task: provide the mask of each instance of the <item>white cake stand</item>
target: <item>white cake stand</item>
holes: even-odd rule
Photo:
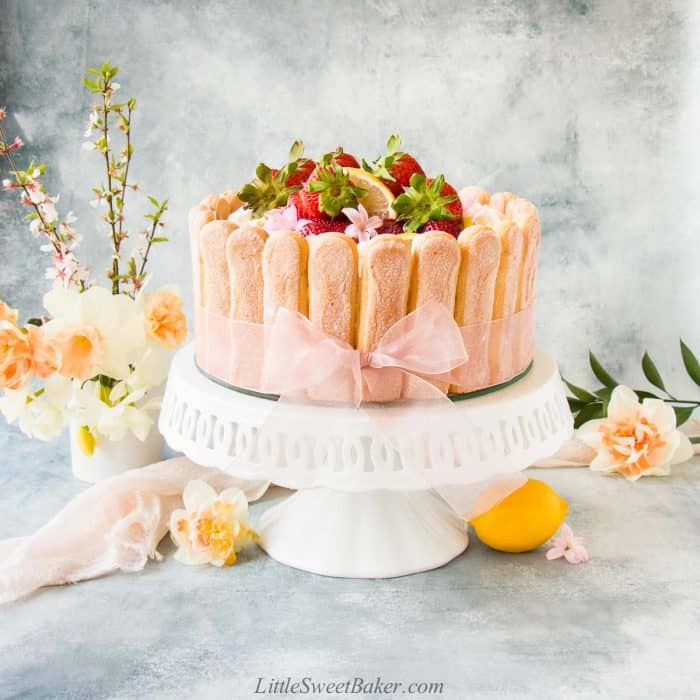
[[[571,434],[572,421],[555,361],[541,349],[537,349],[532,369],[524,378],[505,388],[447,406],[440,402],[423,405],[419,431],[413,419],[403,432],[401,417],[389,424],[374,419],[372,405],[360,409],[305,404],[285,407],[283,420],[268,421],[272,410],[281,411],[274,401],[230,390],[205,377],[195,366],[193,344],[174,355],[158,426],[169,445],[201,465],[216,467],[243,479],[267,480],[299,491],[265,513],[259,524],[262,547],[270,556],[288,565],[322,575],[365,578],[395,577],[439,567],[462,553],[469,543],[465,524],[430,488],[430,484],[465,484],[487,479],[495,474],[521,471],[537,460],[552,455]]]

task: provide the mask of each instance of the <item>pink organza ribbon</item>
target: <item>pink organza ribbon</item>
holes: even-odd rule
[[[191,479],[205,480],[218,491],[232,487],[239,487],[250,501],[261,498],[269,483],[243,481],[217,470],[199,466],[184,457],[166,460],[140,469],[133,469],[92,486],[71,500],[60,512],[33,535],[0,541],[0,603],[13,601],[41,587],[75,582],[93,578],[119,570],[132,572],[142,570],[149,558],[160,559],[156,547],[168,530],[172,510],[182,507],[182,491]]]
[[[302,314],[280,308],[268,335],[263,377],[263,390],[278,393],[284,396],[351,403],[358,407],[360,403],[401,398],[403,390],[402,373],[410,374],[420,382],[419,388],[410,398],[443,398],[443,393],[425,379],[443,375],[465,363],[467,358],[461,333],[451,314],[440,304],[432,303],[421,307],[393,324],[371,352],[362,352],[318,329]],[[280,348],[284,348],[284,362],[280,362]]]
[[[271,325],[255,324],[230,319],[198,307],[196,313],[196,357],[199,367],[208,374],[236,387],[277,394],[303,391],[310,400],[340,401],[358,403],[360,396],[363,401],[382,401],[400,398],[395,388],[407,372],[415,377],[403,393],[405,398],[441,398],[433,385],[441,382],[459,393],[467,393],[506,382],[526,370],[534,355],[534,304],[507,318],[458,327],[448,312],[440,304],[428,304],[406,316],[389,329],[373,353],[364,354],[315,328],[303,315],[281,309]]]

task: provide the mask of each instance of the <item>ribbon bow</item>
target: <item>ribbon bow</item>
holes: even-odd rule
[[[264,375],[265,390],[287,396],[300,392],[313,399],[352,402],[357,406],[363,401],[386,400],[387,393],[395,399],[397,381],[402,382],[402,372],[412,375],[420,385],[425,387],[432,398],[444,395],[424,378],[444,375],[467,361],[467,355],[460,330],[452,316],[443,305],[431,302],[408,314],[389,328],[372,351],[362,352],[318,329],[302,314],[279,308],[267,338]]]

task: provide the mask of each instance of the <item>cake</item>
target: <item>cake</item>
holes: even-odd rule
[[[264,390],[265,362],[285,362],[285,347],[269,349],[266,331],[273,327],[281,309],[304,317],[317,331],[368,358],[392,326],[416,310],[437,304],[448,311],[463,337],[468,360],[441,376],[412,376],[410,372],[385,367],[380,389],[362,399],[383,402],[413,397],[418,386],[427,382],[444,394],[459,395],[502,385],[525,373],[532,361],[536,269],[541,236],[537,208],[527,200],[509,192],[490,193],[476,185],[457,190],[441,175],[429,178],[414,156],[402,150],[398,136],[390,137],[384,155],[360,162],[340,147],[315,160],[305,157],[302,143],[294,142],[286,164],[276,169],[260,163],[253,179],[238,190],[209,195],[188,213],[193,267],[197,364],[206,373],[236,387],[257,391]],[[322,395],[332,398],[337,378],[328,378]],[[318,388],[308,387],[311,398]]]

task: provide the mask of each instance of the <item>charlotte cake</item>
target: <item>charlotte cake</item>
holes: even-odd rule
[[[502,383],[526,369],[532,358],[532,313],[541,233],[538,212],[532,203],[510,192],[489,193],[476,185],[458,191],[441,176],[428,177],[414,156],[402,150],[397,136],[390,137],[384,154],[370,162],[358,160],[340,147],[315,161],[304,156],[301,142],[293,144],[287,163],[276,169],[260,163],[254,179],[239,190],[206,197],[189,212],[189,225],[196,307],[214,315],[255,324],[272,324],[280,307],[303,314],[323,332],[366,353],[374,350],[384,333],[403,316],[431,301],[445,306],[462,330],[469,357],[454,382],[432,381],[443,392],[462,393]],[[367,399],[388,401],[416,395],[419,383],[397,371],[385,371]],[[247,349],[235,342],[234,365]]]

